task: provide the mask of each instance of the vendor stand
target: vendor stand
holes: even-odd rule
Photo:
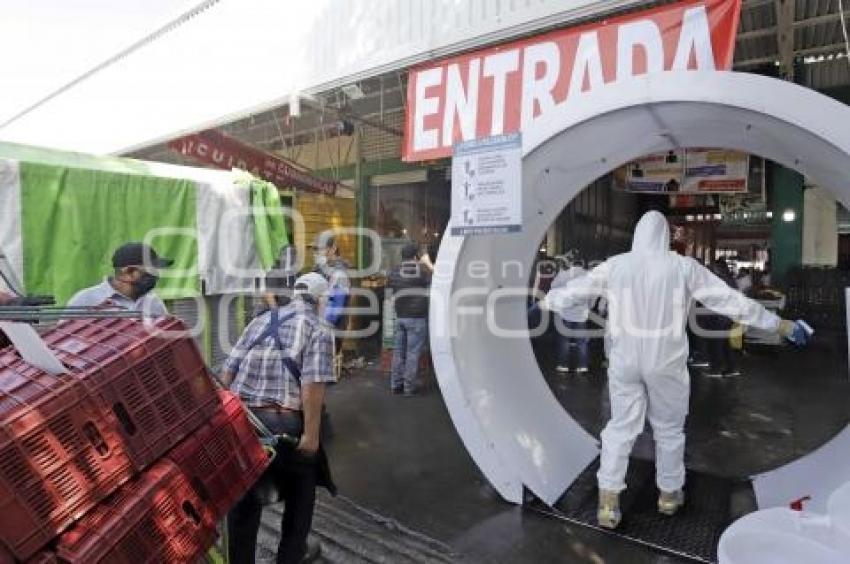
[[[207,362],[214,366],[224,360],[227,346],[238,337],[246,321],[246,296],[254,294],[265,272],[272,264],[281,246],[289,241],[276,187],[239,170],[223,171],[48,150],[0,142],[0,251],[6,258],[12,275],[28,294],[52,295],[60,306],[80,289],[97,283],[110,274],[109,258],[116,247],[127,241],[146,241],[176,262],[158,283],[156,293],[165,300],[170,310],[194,330]],[[0,280],[0,291],[7,286]]]

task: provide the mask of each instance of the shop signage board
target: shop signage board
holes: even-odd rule
[[[333,196],[336,191],[336,183],[314,176],[290,162],[273,154],[257,149],[238,140],[214,130],[207,130],[170,141],[167,146],[183,155],[203,163],[227,170],[234,168],[245,170],[274,184],[280,188],[296,188],[311,192]]]
[[[679,192],[683,181],[684,165],[684,154],[682,150],[648,155],[634,161],[627,166],[625,172],[625,183],[624,188],[629,191],[644,192],[674,193]]]
[[[521,134],[513,133],[458,144],[454,149],[452,164],[452,209],[451,236],[520,232],[522,223],[521,171],[522,151]]]
[[[675,70],[729,70],[732,64],[741,0],[683,0],[654,8],[579,26],[554,31],[538,36],[477,51],[411,69],[408,83],[403,160],[414,161],[448,157],[456,143],[521,131],[534,120],[543,119],[559,104],[578,103],[581,95],[605,84],[652,72]]]
[[[681,191],[692,193],[727,193],[746,192],[748,187],[749,165],[749,156],[745,153],[730,150],[703,148],[693,148],[686,151],[685,160],[685,169]]]
[[[689,149],[656,153],[644,156],[615,171],[614,176],[614,185],[620,189],[632,192],[670,194],[731,194],[747,192],[749,175],[749,155],[738,151],[722,149],[702,148],[687,148]]]

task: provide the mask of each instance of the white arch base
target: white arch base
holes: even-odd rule
[[[440,249],[432,289],[430,322],[432,351],[438,381],[456,429],[479,468],[504,499],[520,504],[524,485],[545,502],[552,505],[598,453],[598,444],[561,407],[542,378],[528,339],[498,337],[488,330],[482,307],[498,288],[524,288],[529,278],[532,258],[548,226],[580,190],[613,168],[648,153],[689,146],[726,147],[760,155],[797,170],[832,189],[846,207],[850,201],[850,108],[831,99],[790,83],[749,74],[685,72],[650,75],[598,89],[563,106],[523,133],[523,232],[515,234],[459,238],[447,236]],[[526,329],[525,298],[501,299],[492,304],[489,315],[501,328]],[[844,455],[832,460],[831,474],[850,476],[850,448],[844,447]],[[760,477],[765,487],[758,487],[760,506],[772,499],[767,476]],[[472,260],[491,264],[490,277],[480,278],[480,270],[467,268]],[[802,481],[809,465],[793,464],[774,472],[796,473]],[[478,297],[453,298],[460,289],[479,292]],[[502,272],[502,264],[520,260],[522,268],[511,267]],[[817,495],[818,484],[812,483],[807,494]]]

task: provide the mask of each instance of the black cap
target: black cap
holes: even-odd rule
[[[118,268],[134,266],[144,266],[156,268],[167,268],[173,264],[173,260],[159,257],[153,248],[142,243],[134,242],[129,242],[117,248],[112,257],[112,264],[114,268]]]

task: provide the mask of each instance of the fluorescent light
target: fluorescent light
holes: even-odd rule
[[[291,94],[289,101],[289,107],[288,112],[291,117],[299,117],[301,114],[300,96],[297,94]]]
[[[690,221],[688,222],[694,221],[694,216],[692,215],[686,215],[686,221]]]
[[[717,220],[722,220],[722,214],[718,213],[716,214],[714,214],[714,219]]]
[[[766,217],[769,219],[773,217],[773,212],[771,211],[767,211],[766,213]]]
[[[783,213],[782,218],[784,222],[790,222],[788,223],[795,221],[796,217],[796,212],[792,209],[786,209]]]

